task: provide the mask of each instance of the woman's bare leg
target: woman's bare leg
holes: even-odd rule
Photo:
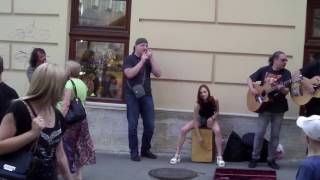
[[[187,133],[194,128],[194,121],[192,120],[190,121],[183,126],[180,130],[180,132],[178,138],[176,149],[176,154],[180,154],[181,153],[181,149],[184,143]]]
[[[222,136],[220,127],[218,122],[217,119],[211,120],[213,119],[209,119],[207,123],[207,127],[210,128],[211,128],[215,135],[215,141],[217,152],[217,156],[222,156]]]

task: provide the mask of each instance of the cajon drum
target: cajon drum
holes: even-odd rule
[[[198,138],[194,129],[192,131],[192,161],[197,162],[212,162],[214,159],[215,151],[214,134],[212,130],[210,129],[199,129],[201,135],[203,139],[203,143],[201,146],[198,142]]]

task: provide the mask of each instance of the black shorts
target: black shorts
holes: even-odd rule
[[[207,118],[203,117],[200,116],[199,119],[199,128],[206,127],[207,127]]]

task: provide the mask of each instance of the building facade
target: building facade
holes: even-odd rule
[[[4,80],[18,91],[20,96],[24,95],[28,86],[25,70],[27,66],[30,53],[35,46],[46,49],[48,61],[63,66],[68,59],[81,59],[86,49],[94,50],[97,67],[94,75],[97,85],[86,106],[89,114],[90,127],[98,150],[112,152],[127,152],[127,125],[125,107],[123,100],[123,75],[120,68],[124,57],[131,53],[136,38],[143,37],[148,39],[149,45],[161,67],[163,76],[158,79],[153,78],[152,87],[156,110],[156,129],[153,148],[159,153],[173,153],[180,126],[192,117],[191,113],[196,100],[197,87],[201,84],[207,84],[215,97],[219,98],[221,113],[220,119],[223,130],[223,134],[226,139],[230,131],[234,130],[241,134],[252,131],[257,115],[247,110],[246,103],[247,88],[246,83],[247,77],[258,68],[268,63],[268,57],[277,50],[285,52],[289,58],[287,68],[292,72],[297,70],[304,64],[307,10],[307,0],[243,0],[239,1],[227,0],[125,0],[27,0],[1,0],[0,5],[0,54],[5,60]],[[302,156],[301,145],[296,143],[293,138],[300,138],[300,132],[295,126],[295,120],[299,112],[299,107],[293,103],[288,95],[289,107],[280,140],[294,157]],[[116,80],[112,87],[107,83],[112,77]],[[190,153],[190,146],[187,142],[184,153]]]

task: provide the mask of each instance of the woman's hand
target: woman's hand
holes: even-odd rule
[[[201,136],[199,137],[198,138],[198,144],[201,145],[202,145],[204,141],[203,140]]]
[[[213,116],[208,118],[207,121],[212,122],[213,123],[217,118],[217,114],[216,112],[214,116],[213,114]]]
[[[45,122],[42,116],[38,115],[35,119],[34,117],[32,121],[32,125],[31,132],[32,132],[36,135],[39,135],[41,131],[45,128]]]

